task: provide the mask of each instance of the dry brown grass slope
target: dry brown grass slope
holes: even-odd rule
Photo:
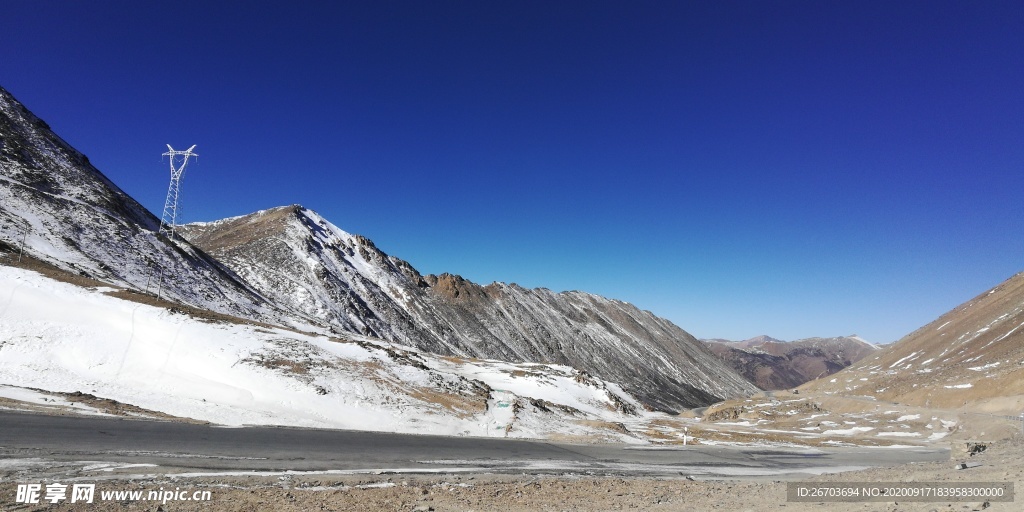
[[[961,305],[888,347],[835,375],[807,383],[803,389],[843,395],[864,395],[906,404],[930,407],[953,408],[1003,415],[1019,415],[1024,408],[1024,273],[1019,273],[990,290]]]

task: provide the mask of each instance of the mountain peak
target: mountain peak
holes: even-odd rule
[[[200,244],[209,252],[214,252],[227,247],[236,247],[241,244],[253,241],[276,237],[303,239],[310,236],[323,246],[354,241],[373,247],[364,237],[349,234],[326,220],[316,212],[298,204],[284,206],[280,206],[210,222],[199,222],[183,225],[180,229],[183,236],[194,243]]]
[[[783,343],[783,340],[776,339],[767,335],[761,335],[750,338],[744,341],[744,343],[756,344],[772,342],[779,343]]]

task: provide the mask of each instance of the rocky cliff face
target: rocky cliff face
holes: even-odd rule
[[[423,276],[404,260],[385,254],[364,237],[348,234],[308,209],[294,205],[210,223],[183,226],[183,235],[225,264],[277,304],[311,321],[320,321],[340,331],[351,331],[404,343],[429,352],[521,362],[540,362],[570,365],[616,383],[654,409],[674,411],[753,391],[754,387],[720,361],[689,334],[668,321],[626,303],[581,292],[555,292],[545,289],[526,289],[514,284],[494,283],[482,286],[451,274]]]

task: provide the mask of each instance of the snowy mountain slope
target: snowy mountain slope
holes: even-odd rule
[[[88,159],[54,134],[45,123],[30,112],[5,90],[0,87],[0,240],[10,246],[20,247],[23,239],[26,253],[62,268],[107,282],[163,295],[177,301],[223,313],[254,319],[282,321],[284,317],[227,269],[201,251],[185,243],[171,243],[156,234],[160,221],[111,182],[89,163]]]
[[[0,265],[0,384],[69,393],[81,392],[176,416],[229,425],[258,424],[322,427],[433,434],[597,440],[641,442],[621,428],[620,422],[638,418],[639,403],[613,384],[603,382],[561,365],[518,365],[501,362],[437,357],[386,343],[308,335],[256,325],[199,320],[171,310],[128,301],[108,295],[109,288],[86,288],[50,279],[28,270]],[[12,389],[0,385],[0,395]]]
[[[348,234],[309,210],[295,204],[219,221],[183,226],[182,235],[224,263],[276,303],[308,319],[326,321],[339,332],[350,331],[407,344],[429,352],[521,362],[542,362],[573,366],[609,381],[615,382],[653,408],[670,411],[705,405],[726,397],[752,392],[756,389],[679,327],[629,304],[581,292],[556,293],[546,289],[529,290],[513,284],[493,283],[484,287],[449,274],[423,276],[403,260],[385,254],[364,237]]]
[[[578,292],[560,293],[495,283],[484,288],[451,275],[422,276],[407,263],[379,252],[368,239],[341,231],[312,212],[299,208],[194,227],[209,253],[185,241],[170,241],[156,233],[158,220],[96,170],[84,155],[71,148],[5,90],[0,89],[0,252],[24,245],[26,254],[73,273],[211,311],[276,325],[289,325],[319,332],[319,326],[396,341],[434,353],[569,365],[621,384],[652,407],[671,411],[754,390],[678,327],[629,305]]]
[[[762,389],[771,390],[793,388],[811,380],[833,374],[876,352],[879,348],[855,335],[829,338],[810,338],[787,342],[764,336],[742,341],[712,340],[703,340],[715,354],[722,358],[735,370]]]
[[[1020,273],[938,318],[934,321],[830,378],[824,378],[804,385],[809,389],[844,395],[867,395],[903,403],[936,407],[957,407],[966,406],[982,410],[1017,415],[1024,406],[1024,273]]]
[[[415,325],[416,319],[389,299],[392,295],[400,297],[407,284],[401,281],[419,278],[406,262],[380,254],[369,240],[343,232],[314,213],[295,206],[269,210],[210,223],[199,223],[182,226],[180,231],[184,237],[199,245],[277,303],[295,314],[330,325],[340,332],[352,332],[388,339],[408,341],[419,334]],[[419,346],[438,353],[458,353],[436,340],[420,341]]]

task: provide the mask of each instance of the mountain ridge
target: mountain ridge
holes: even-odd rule
[[[528,289],[514,283],[476,284],[456,274],[422,275],[408,262],[380,251],[369,239],[342,231],[312,210],[292,204],[218,221],[181,226],[181,234],[219,259],[273,300],[309,320],[321,319],[333,328],[358,332],[406,344],[435,353],[523,362],[530,361],[572,365],[619,384],[655,409],[673,411],[752,391],[753,387],[717,360],[688,333],[666,320],[627,303],[580,291],[555,292],[546,288]],[[622,358],[622,365],[596,360]]]

